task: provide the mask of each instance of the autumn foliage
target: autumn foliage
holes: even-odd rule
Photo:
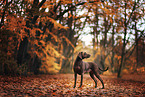
[[[15,96],[30,97],[34,96],[43,97],[78,97],[82,96],[101,97],[110,97],[114,96],[121,97],[145,97],[145,59],[144,61],[145,53],[145,10],[144,6],[145,4],[144,0],[1,0],[0,3],[0,97],[8,97]],[[98,87],[94,89],[94,83],[88,74],[84,74],[84,79],[82,88],[78,88],[80,81],[80,75],[78,78],[77,87],[73,89],[74,79],[74,74],[59,74],[62,73],[73,73],[73,64],[77,55],[81,51],[91,54],[91,57],[82,61],[91,61],[96,63],[102,70],[109,66],[109,70],[105,72],[100,72],[104,82],[105,88],[100,90],[101,84],[98,80]],[[88,45],[85,44],[82,37],[91,35],[91,43]],[[89,42],[89,37],[85,37],[85,41]]]
[[[88,61],[93,61],[97,63],[100,68],[111,67],[107,74],[118,73],[118,77],[121,77],[122,73],[144,73],[145,69],[144,64],[145,64],[144,57],[145,53],[144,42],[144,22],[145,24],[144,15],[144,4],[143,0],[125,0],[121,1],[111,0],[110,1],[104,0],[43,0],[2,0],[0,3],[0,18],[1,16],[0,26],[0,74],[11,75],[27,75],[45,73],[73,73],[72,69],[73,63],[78,52],[83,50],[89,52],[92,56]],[[92,37],[92,41],[91,46],[85,46],[80,39],[80,35],[90,34]]]

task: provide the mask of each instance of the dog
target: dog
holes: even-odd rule
[[[75,61],[73,69],[74,69],[74,78],[75,76],[74,89],[76,87],[77,75],[77,74],[81,75],[81,82],[79,88],[82,86],[83,78],[84,73],[89,72],[91,78],[94,80],[95,84],[95,88],[97,88],[97,81],[95,77],[96,76],[101,82],[103,87],[101,88],[104,89],[104,85],[103,81],[98,72],[98,70],[105,71],[109,70],[108,69],[108,66],[106,70],[103,70],[98,67],[96,63],[92,62],[87,62],[81,61],[85,58],[88,58],[92,55],[85,53],[87,52],[80,52],[77,57]]]

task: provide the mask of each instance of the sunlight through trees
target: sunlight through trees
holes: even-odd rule
[[[121,77],[121,73],[125,71],[132,73],[141,73],[145,72],[144,62],[145,48],[144,44],[145,24],[145,8],[144,10],[145,2],[141,0],[81,0],[0,0],[0,18],[1,16],[0,26],[0,74],[11,75],[22,75],[37,74],[46,73],[50,74],[59,73],[73,73],[72,68],[75,57],[78,52],[83,50],[91,54],[92,56],[90,60],[96,62],[101,68],[110,67],[109,73],[117,73],[118,77]],[[92,43],[86,46],[80,38],[87,34],[90,34],[92,37]],[[88,26],[89,30],[85,30]],[[86,36],[86,41],[89,40]]]

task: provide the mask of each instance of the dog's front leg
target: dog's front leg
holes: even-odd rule
[[[81,88],[83,81],[83,72],[81,75],[81,82],[79,88]]]
[[[76,87],[76,83],[77,77],[77,73],[75,73],[75,77],[74,88]]]

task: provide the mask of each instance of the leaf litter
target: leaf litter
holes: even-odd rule
[[[101,89],[102,86],[99,80],[98,83],[98,87],[96,88],[94,88],[94,84],[95,85],[93,81],[89,76],[90,75],[86,74],[84,76],[83,86],[80,88],[78,88],[80,84],[80,76],[78,76],[77,85],[77,86],[74,90],[73,86],[74,82],[74,75],[72,74],[59,74],[57,75],[41,75],[26,77],[16,77],[4,76],[0,76],[0,97],[8,97],[6,96],[14,97],[12,96],[28,97],[32,96],[37,97],[50,97],[54,96],[59,97],[77,97],[81,96],[85,97],[90,96],[96,97],[101,96],[109,96],[128,97],[132,96],[139,97],[144,97],[145,95],[145,83],[143,82],[129,81],[115,78],[111,78],[108,76],[102,76],[104,82],[105,88],[106,89]]]

